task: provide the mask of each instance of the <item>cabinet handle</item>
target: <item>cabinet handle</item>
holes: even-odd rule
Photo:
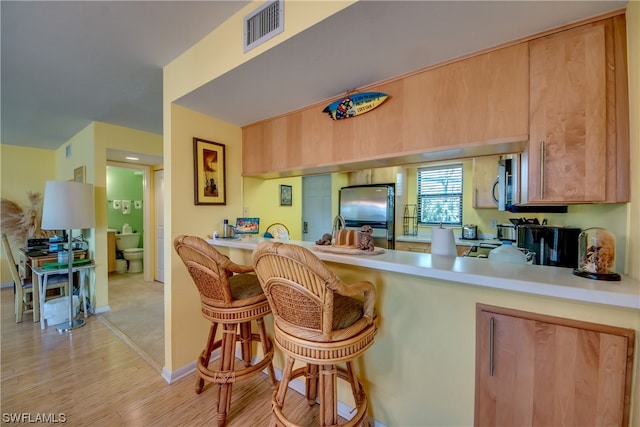
[[[545,141],[543,140],[540,145],[540,199],[544,199],[544,169]]]
[[[494,338],[495,324],[495,320],[492,316],[489,320],[489,376],[493,376],[494,372]]]

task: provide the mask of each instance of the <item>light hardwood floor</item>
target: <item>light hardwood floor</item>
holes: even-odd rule
[[[137,274],[109,274],[109,311],[96,316],[160,373],[164,364],[164,285],[159,282],[145,282],[142,273]]]
[[[13,289],[4,287],[0,292],[1,304],[1,347],[0,354],[1,376],[1,408],[4,425],[24,424],[26,420],[38,417],[64,417],[68,426],[204,426],[215,425],[216,388],[209,384],[200,395],[195,394],[195,373],[170,385],[145,361],[95,316],[90,317],[84,327],[60,334],[53,326],[41,331],[39,323],[33,323],[29,314],[22,323],[16,325],[13,313]],[[227,420],[229,426],[264,426],[269,425],[272,389],[268,378],[264,373],[234,385],[231,408]],[[290,389],[284,409],[299,423],[305,425],[318,425],[318,407],[309,408],[303,396]],[[23,422],[5,422],[9,416],[24,416]]]

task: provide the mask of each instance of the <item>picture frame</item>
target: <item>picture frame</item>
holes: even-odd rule
[[[280,185],[280,206],[292,206],[292,186],[288,185]]]
[[[75,168],[74,171],[74,175],[73,182],[81,183],[85,183],[86,179],[86,166],[80,166],[82,167]]]
[[[225,145],[195,137],[193,138],[194,156],[194,205],[226,205],[226,174]]]

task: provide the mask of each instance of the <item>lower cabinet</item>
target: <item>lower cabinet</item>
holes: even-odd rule
[[[431,244],[429,243],[412,242],[396,241],[395,244],[395,250],[400,250],[405,251],[416,252],[431,253]],[[457,245],[456,248],[458,256],[461,256],[467,252],[470,248],[470,246]]]
[[[116,271],[116,237],[114,232],[107,232],[108,254],[108,272],[110,273]]]
[[[475,426],[497,426],[608,425],[619,426],[628,425],[629,417],[634,341],[633,330],[478,304],[476,316],[476,353]]]
[[[429,253],[431,252],[431,243],[421,243],[397,241],[395,243],[395,250]]]

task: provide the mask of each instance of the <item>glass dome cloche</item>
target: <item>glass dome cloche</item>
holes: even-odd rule
[[[599,280],[617,281],[621,280],[621,276],[614,272],[616,252],[616,242],[615,235],[611,232],[603,228],[598,227],[594,227],[583,230],[579,235],[578,248],[578,267],[572,272],[576,275],[592,279]]]

